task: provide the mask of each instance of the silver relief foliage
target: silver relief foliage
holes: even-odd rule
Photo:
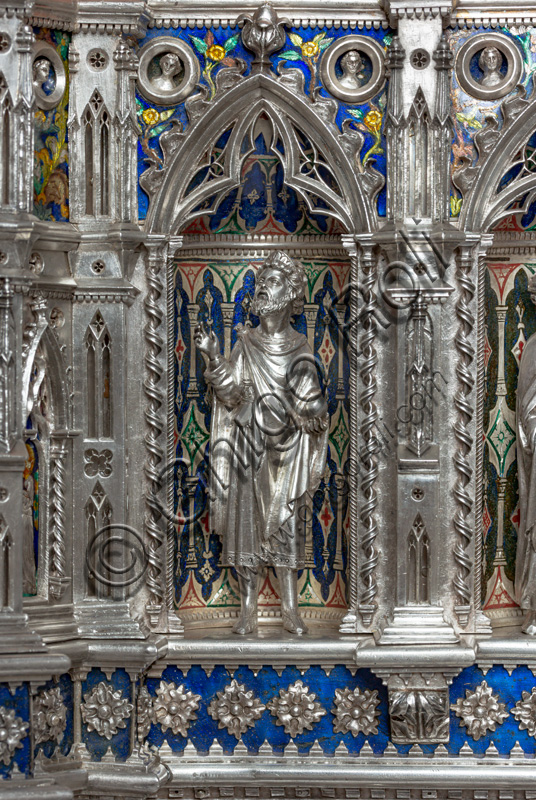
[[[163,732],[169,729],[175,734],[180,733],[183,737],[187,737],[187,733],[190,723],[198,718],[195,712],[199,707],[201,696],[185,689],[183,683],[177,687],[175,683],[161,681],[159,686],[156,690],[156,697],[153,702],[152,713],[152,721],[161,726]]]
[[[246,48],[255,54],[254,65],[259,65],[261,69],[269,69],[270,65],[269,56],[282,48],[285,43],[284,25],[292,25],[288,18],[279,18],[276,12],[270,4],[266,3],[257,9],[253,15],[243,14],[237,20],[237,24],[244,23],[242,31],[242,40]]]
[[[67,711],[61,691],[60,687],[52,687],[54,688],[42,690],[34,699],[33,712],[33,716],[35,728],[35,744],[52,740],[59,744],[62,738],[66,728],[66,719]]]
[[[516,703],[511,712],[518,723],[520,730],[526,730],[529,736],[536,737],[536,688],[533,687],[532,692],[522,691],[522,699]]]
[[[335,717],[334,732],[345,734],[350,732],[355,737],[361,732],[367,735],[374,735],[378,733],[378,720],[380,713],[378,709],[379,703],[377,690],[358,689],[351,690],[347,687],[343,689],[335,689],[335,696],[333,712]]]
[[[222,691],[218,691],[208,707],[208,711],[212,718],[218,721],[218,728],[224,728],[238,739],[244,733],[255,724],[256,720],[260,719],[266,707],[254,694],[252,690],[247,690],[244,684],[239,684],[235,679]]]
[[[139,741],[143,741],[147,736],[150,730],[152,722],[151,718],[152,714],[153,699],[145,685],[143,685],[139,691],[137,703],[137,735]]]
[[[84,695],[84,702],[81,706],[82,719],[86,723],[89,732],[95,731],[101,736],[109,740],[121,729],[126,728],[126,721],[130,716],[133,706],[123,695],[122,690],[115,690],[107,683],[101,681],[94,689]]]
[[[438,742],[448,742],[449,736],[448,690],[431,690],[412,689],[389,691],[389,709],[392,740],[397,743]]]
[[[17,716],[14,709],[9,709],[3,706],[0,709],[0,763],[9,766],[16,750],[22,748],[22,741],[27,735],[29,723],[24,721],[21,717]]]
[[[459,698],[456,703],[451,705],[451,708],[460,719],[460,726],[465,726],[473,739],[477,740],[485,736],[488,731],[494,731],[509,715],[505,705],[499,701],[499,696],[493,693],[492,688],[488,686],[486,681],[484,681],[473,690],[466,690],[466,698]]]
[[[286,689],[280,689],[279,696],[274,698],[266,705],[276,720],[276,725],[284,727],[284,731],[292,737],[296,737],[306,729],[312,730],[314,724],[320,721],[327,712],[316,700],[316,694],[310,693],[308,687],[304,685],[302,681],[298,680]]]

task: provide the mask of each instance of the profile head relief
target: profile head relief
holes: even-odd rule
[[[44,58],[38,58],[33,64],[33,80],[35,84],[41,85],[48,79],[51,65],[49,59],[42,57]]]
[[[279,312],[292,304],[292,315],[300,315],[303,310],[306,279],[303,267],[286,253],[278,251],[268,256],[257,275],[255,295],[252,306],[253,313],[262,316]]]

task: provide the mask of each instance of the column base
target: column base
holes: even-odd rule
[[[454,644],[459,641],[452,627],[444,621],[442,609],[436,606],[406,606],[395,609],[392,620],[384,629],[378,639],[378,644],[383,645],[418,644],[428,645],[433,644]]]
[[[128,602],[114,601],[89,600],[75,606],[74,616],[78,635],[83,638],[112,639],[145,639],[149,632],[140,621],[132,618]]]

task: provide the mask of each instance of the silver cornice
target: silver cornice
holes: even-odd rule
[[[252,236],[230,235],[201,235],[197,236],[184,236],[181,252],[189,255],[201,255],[206,256],[207,252],[217,252],[218,256],[233,256],[264,257],[270,250],[279,250],[283,246],[297,256],[311,256],[311,245],[320,256],[346,257],[346,251],[341,245],[340,237],[327,237],[311,235],[307,235],[294,238],[274,235],[267,235],[260,240]]]
[[[76,4],[75,0],[42,0],[42,3],[38,0],[31,7],[29,14],[29,21],[33,26],[54,28],[60,30],[73,31],[76,27]]]
[[[92,279],[79,279],[73,293],[73,298],[75,302],[99,303],[114,302],[122,302],[129,306],[131,306],[139,292],[137,288],[122,280],[117,280],[109,279],[105,282],[99,282]]]
[[[450,17],[450,26],[455,27],[471,28],[488,27],[500,27],[510,24],[536,25],[536,10],[532,0],[519,0],[511,4],[502,2],[502,0],[491,0],[487,3],[480,0],[465,0],[457,5]]]
[[[359,757],[344,760],[336,759],[336,763],[315,764],[306,759],[303,764],[282,763],[282,759],[277,759],[277,763],[261,763],[257,760],[253,763],[207,763],[204,767],[199,764],[180,764],[174,763],[171,767],[173,778],[171,786],[246,786],[307,786],[318,785],[338,787],[361,786],[399,788],[403,786],[430,789],[432,767],[409,758],[405,764],[379,764],[377,758],[369,763],[359,763]],[[532,788],[536,779],[536,767],[523,764],[509,764],[506,770],[501,759],[492,764],[480,764],[476,779],[474,763],[458,764],[455,759],[446,759],[440,765],[434,758],[433,771],[433,787],[447,789],[474,786],[478,783],[478,789],[491,789]]]
[[[287,4],[282,0],[272,0],[271,4],[280,15],[289,17],[296,27],[303,26],[318,27],[369,28],[387,27],[388,23],[385,15],[379,5],[368,0],[359,0],[351,5],[339,2],[332,4],[326,14],[326,4],[320,0],[312,0],[306,4],[296,1]],[[201,27],[205,25],[224,26],[235,23],[236,18],[243,13],[255,11],[259,4],[256,0],[247,0],[222,4],[216,0],[211,2],[197,3],[193,0],[184,0],[178,8],[176,3],[171,0],[153,0],[147,5],[151,16],[150,27]]]

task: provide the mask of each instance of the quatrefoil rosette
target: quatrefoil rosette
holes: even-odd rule
[[[522,691],[522,699],[517,702],[511,712],[518,723],[520,730],[526,730],[529,736],[536,737],[536,687],[533,687],[531,692],[526,691]]]
[[[473,690],[466,690],[466,697],[458,699],[456,703],[451,705],[451,708],[460,719],[460,726],[465,726],[472,739],[477,740],[486,735],[487,731],[495,731],[497,726],[501,724],[509,715],[504,703],[499,702],[499,696],[493,693],[492,688],[488,686],[486,681],[484,681]]]
[[[298,680],[286,690],[280,689],[279,696],[270,701],[267,706],[272,715],[276,717],[276,724],[284,727],[284,731],[292,737],[299,735],[306,729],[312,730],[313,724],[317,723],[327,712],[316,700],[316,694],[310,693],[308,687],[304,686],[302,681]]]
[[[34,700],[33,715],[35,726],[35,743],[38,744],[48,741],[54,741],[59,744],[66,729],[67,710],[59,687],[52,687],[54,688],[42,690]]]
[[[348,688],[341,689],[335,689],[334,707],[332,711],[335,717],[334,732],[345,734],[349,732],[355,737],[361,732],[367,735],[374,735],[378,733],[379,702],[377,690],[370,691],[366,689],[362,691],[358,688],[352,691]]]
[[[186,738],[190,723],[198,718],[195,712],[199,707],[201,696],[185,689],[182,684],[177,687],[175,683],[161,681],[159,686],[156,690],[156,697],[153,702],[151,718],[154,723],[160,725],[163,732],[169,729],[175,734],[179,733]]]
[[[110,740],[119,730],[126,727],[126,721],[130,716],[133,706],[122,694],[122,690],[115,690],[109,685],[102,681],[91,691],[85,694],[81,709],[82,719],[87,726],[89,732],[94,731],[104,738]]]
[[[21,717],[16,716],[15,710],[2,706],[0,709],[0,763],[9,766],[16,750],[22,748],[22,741],[28,734],[29,723],[24,721]]]
[[[235,679],[222,690],[216,693],[216,697],[212,700],[208,708],[209,715],[217,721],[220,729],[224,728],[238,739],[244,733],[255,724],[256,720],[260,719],[266,707],[251,691],[246,690],[245,684],[239,684]]]

